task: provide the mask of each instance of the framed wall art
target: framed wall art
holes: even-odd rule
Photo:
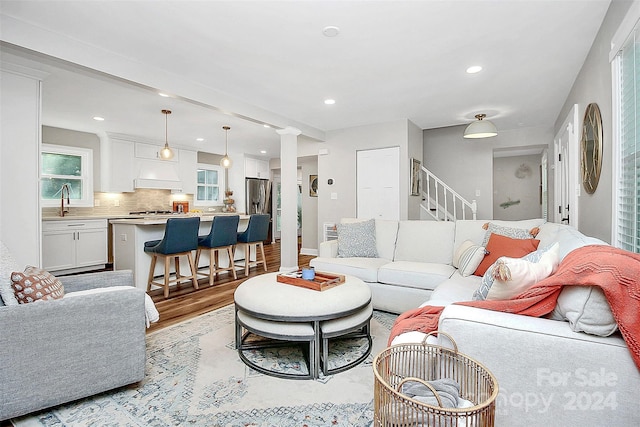
[[[420,196],[420,176],[421,164],[420,160],[412,158],[410,166],[410,186],[411,196]]]

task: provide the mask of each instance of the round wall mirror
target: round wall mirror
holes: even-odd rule
[[[596,103],[592,103],[587,106],[584,117],[583,124],[581,142],[581,159],[582,181],[586,192],[590,194],[594,193],[597,187],[601,173],[602,161],[602,121],[599,108]]]

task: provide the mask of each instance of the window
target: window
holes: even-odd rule
[[[638,126],[640,114],[640,33],[637,25],[616,53],[613,63],[613,75],[616,88],[614,92],[614,110],[617,116],[616,141],[616,152],[615,181],[614,244],[619,247],[634,252],[640,252],[640,136]]]
[[[224,197],[224,171],[222,167],[213,165],[203,164],[198,164],[197,175],[197,187],[194,201],[194,205],[203,206],[222,205]]]
[[[88,149],[55,145],[41,144],[41,169],[40,173],[41,189],[41,202],[43,207],[60,206],[63,185],[67,185],[69,189],[70,206],[80,206],[89,207],[93,206],[93,163],[92,150]]]

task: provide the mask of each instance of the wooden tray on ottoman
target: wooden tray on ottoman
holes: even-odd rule
[[[318,291],[323,291],[339,285],[345,282],[345,276],[343,275],[320,272],[316,271],[314,280],[301,279],[301,269],[296,272],[277,274],[277,281],[283,283]]]

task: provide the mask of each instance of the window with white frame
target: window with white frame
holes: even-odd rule
[[[615,138],[616,142],[615,169],[615,201],[613,238],[615,246],[634,252],[640,253],[640,135],[638,125],[640,117],[640,28],[637,23],[630,33],[622,34],[625,38],[623,42],[619,33],[614,38],[613,64],[614,96],[614,113],[616,117],[616,127]]]
[[[224,169],[219,166],[207,164],[198,164],[197,175],[197,182],[196,193],[194,199],[194,205],[199,206],[207,206],[222,205],[224,197]]]
[[[41,204],[46,207],[59,206],[62,197],[63,187],[65,187],[64,198],[67,198],[67,188],[68,190],[69,206],[89,207],[93,206],[93,153],[91,149],[47,144],[41,144],[41,165],[40,170],[41,192]]]

